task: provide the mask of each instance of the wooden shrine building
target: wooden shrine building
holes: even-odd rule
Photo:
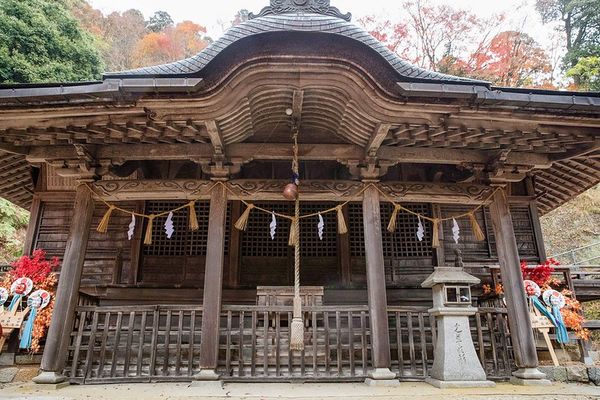
[[[539,217],[600,182],[600,96],[596,94],[494,87],[485,82],[427,71],[404,62],[325,0],[274,0],[258,14],[234,27],[198,55],[174,63],[107,74],[98,82],[0,86],[0,196],[32,211],[25,252],[40,248],[62,260],[53,321],[47,338],[38,382],[103,383],[108,382],[210,379],[259,380],[364,380],[372,370],[391,370],[399,380],[424,380],[431,366],[436,331],[428,312],[432,292],[420,285],[437,266],[453,266],[459,253],[468,272],[482,277],[499,264],[506,295],[506,308],[480,306],[471,323],[476,350],[489,378],[536,377],[538,361],[519,268],[520,260],[545,260]],[[305,348],[301,351],[290,350],[295,249],[288,245],[290,222],[278,217],[275,237],[269,236],[273,214],[294,215],[294,202],[283,199],[282,190],[290,182],[293,128],[298,130],[301,214],[315,214],[299,223],[301,289]],[[476,241],[469,218],[456,218],[461,238],[455,243],[451,216],[472,213],[486,238]],[[324,213],[322,238],[317,228],[320,211],[333,208],[342,214],[348,233],[338,234],[338,212]],[[254,206],[244,231],[234,227],[249,203]],[[95,231],[109,207],[114,208],[105,234]],[[170,240],[165,233],[166,212],[178,208],[171,219],[174,232]],[[189,230],[190,203],[198,220],[198,230]],[[130,241],[128,237],[133,212],[139,213]],[[394,233],[385,229],[392,215],[397,219]],[[393,201],[407,209],[396,213]],[[421,241],[415,233],[422,224]],[[156,216],[148,230],[149,216]]]

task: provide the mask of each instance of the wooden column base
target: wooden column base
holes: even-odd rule
[[[365,384],[372,386],[384,386],[388,387],[393,386],[397,386],[400,384],[395,374],[388,368],[376,368],[370,372],[368,377],[365,381]]]
[[[514,374],[510,379],[510,383],[514,385],[527,386],[546,386],[552,384],[550,380],[546,379],[546,375],[540,371],[536,368],[522,368],[512,373]]]
[[[44,371],[42,370],[39,375],[38,375],[31,380],[37,384],[51,385],[55,385],[68,386],[69,384],[66,377],[53,371]]]

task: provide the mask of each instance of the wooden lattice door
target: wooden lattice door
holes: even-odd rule
[[[246,231],[242,233],[241,242],[241,257],[240,284],[244,287],[269,286],[287,286],[293,284],[293,248],[288,245],[290,221],[277,217],[277,229],[274,239],[270,235],[270,225],[272,216],[263,212],[251,212]],[[336,286],[341,282],[336,218],[334,213],[322,215],[325,225],[322,241],[318,234],[318,216],[302,220],[300,227],[301,253],[301,285]],[[293,202],[264,202],[256,205],[269,210],[289,215],[293,215]],[[331,203],[304,203],[301,207],[301,214],[305,215],[332,207]]]
[[[141,264],[139,279],[143,284],[162,285],[178,285],[192,287],[202,287],[204,280],[204,273],[208,233],[208,224],[210,205],[209,201],[197,201],[196,210],[199,226],[198,231],[190,231],[188,227],[188,209],[186,208],[174,213],[173,222],[175,232],[169,240],[164,231],[164,226],[167,216],[156,218],[153,225],[153,241],[151,245],[144,245],[142,249]],[[165,201],[147,201],[146,206],[146,214],[159,214],[183,205],[179,202]],[[229,244],[231,220],[231,207],[228,207],[226,222],[225,245],[225,264],[229,264]]]

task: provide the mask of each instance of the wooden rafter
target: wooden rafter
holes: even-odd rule
[[[392,125],[390,124],[385,124],[381,123],[383,124],[378,124],[366,147],[366,154],[371,157],[375,156],[380,147],[387,136]]]
[[[220,130],[216,121],[214,120],[205,121],[205,125],[211,142],[213,147],[216,154],[222,154],[224,150],[224,144],[222,136]]]

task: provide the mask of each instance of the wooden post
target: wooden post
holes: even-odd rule
[[[78,293],[94,209],[94,203],[91,192],[85,185],[81,184],[76,188],[73,217],[71,221],[70,231],[65,250],[56,295],[54,310],[46,341],[44,352],[41,363],[41,373],[33,379],[35,383],[56,384],[66,380],[62,373],[65,366],[71,331],[73,326],[74,314],[78,299]]]
[[[385,279],[380,210],[379,193],[375,187],[368,187],[365,191],[363,196],[363,217],[365,245],[368,299],[372,346],[372,361],[374,369],[365,383],[372,384],[384,384],[388,385],[395,382],[395,374],[390,371],[391,361],[387,309],[386,284]]]
[[[219,380],[216,370],[218,361],[219,331],[222,295],[224,256],[225,229],[227,206],[227,193],[224,186],[218,184],[211,193],[208,233],[204,288],[203,299],[202,332],[200,350],[200,362],[201,372],[194,377],[199,380]]]
[[[507,198],[503,190],[499,190],[494,195],[489,208],[495,237],[502,281],[504,288],[515,360],[518,370],[512,374],[511,382],[517,384],[550,384],[544,379],[545,375],[538,370],[538,360],[535,341],[528,309],[520,266],[520,260]]]

